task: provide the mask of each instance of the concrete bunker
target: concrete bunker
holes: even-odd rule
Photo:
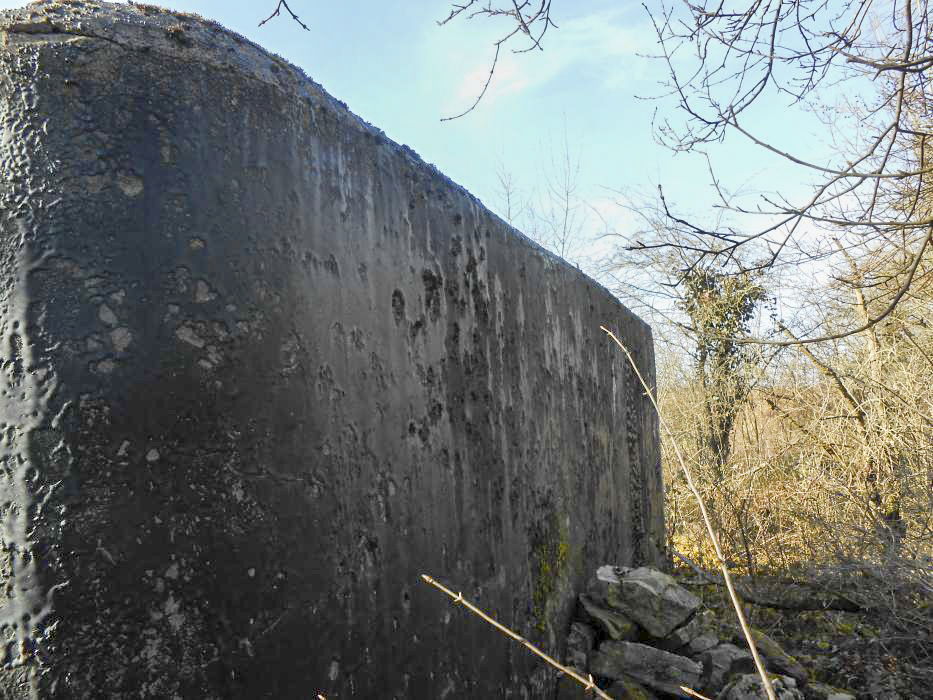
[[[623,358],[598,331],[601,323],[618,330],[647,374],[653,374],[651,330],[600,286],[514,231],[436,170],[356,117],[294,67],[214,23],[141,5],[48,1],[0,13],[0,267],[2,523],[0,618],[4,636],[0,697],[228,698],[385,697],[551,697],[554,677],[519,647],[457,610],[418,578],[423,571],[461,589],[506,622],[552,650],[565,630],[577,587],[599,563],[658,563],[663,527],[657,422]]]

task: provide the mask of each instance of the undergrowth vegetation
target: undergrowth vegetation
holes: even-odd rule
[[[710,385],[680,361],[663,363],[659,385],[662,413],[675,434],[663,443],[669,547],[681,563],[710,570],[717,565],[695,501],[673,456],[673,440],[692,457],[697,488],[710,507],[729,568],[742,574],[742,591],[758,612],[799,642],[798,652],[818,658],[833,654],[834,681],[883,697],[884,679],[904,697],[933,697],[933,414],[933,336],[925,319],[933,307],[933,296],[924,284],[888,323],[847,338],[826,349],[794,348],[760,374],[735,410],[726,453],[709,454]]]

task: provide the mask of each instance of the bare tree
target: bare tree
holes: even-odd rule
[[[659,201],[622,199],[630,213],[636,217],[636,233],[628,237],[641,245],[634,250],[619,247],[604,269],[614,292],[651,322],[663,368],[658,377],[664,418],[676,427],[676,440],[694,465],[698,485],[710,506],[710,516],[730,556],[742,551],[748,572],[755,571],[756,554],[749,536],[749,505],[752,498],[750,485],[734,476],[740,469],[733,452],[735,432],[754,392],[783,348],[760,347],[742,342],[753,333],[753,326],[766,324],[772,297],[767,289],[772,282],[766,271],[743,271],[739,250],[731,261],[704,256],[702,242],[691,229],[671,225]],[[670,464],[671,445],[665,445],[665,470],[672,537],[685,527],[696,525],[695,514],[683,500],[685,493],[676,463]],[[684,507],[690,515],[683,521]]]
[[[677,101],[684,120],[665,119],[656,124],[662,141],[678,151],[698,151],[723,140],[730,131],[803,170],[801,179],[814,182],[811,193],[799,202],[775,193],[746,206],[724,198],[717,204],[740,216],[744,224],[752,216],[765,220],[759,228],[705,227],[665,206],[668,221],[696,235],[691,247],[698,261],[710,258],[731,259],[743,248],[748,268],[761,269],[831,258],[842,250],[856,251],[865,245],[882,245],[902,256],[902,266],[892,272],[899,281],[887,304],[852,328],[768,342],[790,344],[822,341],[870,328],[888,316],[907,293],[933,237],[933,219],[922,203],[922,193],[929,188],[933,167],[927,154],[933,145],[933,121],[928,100],[933,56],[928,0],[846,0],[837,4],[818,0],[749,0],[731,9],[718,0],[700,1],[651,12],[663,59],[668,68],[670,93]],[[782,98],[790,109],[808,109],[827,114],[827,101],[851,94],[849,108],[858,115],[858,126],[832,163],[825,165],[775,143],[753,129],[746,119],[752,106],[765,99]],[[803,232],[815,230],[823,234],[815,243],[804,240]],[[686,52],[693,54],[684,69]],[[660,244],[679,246],[675,240]]]
[[[500,212],[505,221],[512,226],[518,226],[527,211],[527,202],[523,200],[523,196],[511,172],[506,169],[502,163],[497,163],[496,175],[498,182],[501,205]]]
[[[656,123],[660,141],[678,151],[701,151],[723,140],[730,132],[801,169],[800,181],[813,183],[811,192],[799,201],[779,192],[745,203],[724,195],[717,172],[710,172],[721,198],[715,205],[735,214],[730,225],[708,227],[667,205],[663,191],[660,198],[670,226],[693,234],[690,248],[696,265],[708,259],[741,260],[744,271],[792,267],[801,263],[830,260],[839,255],[838,243],[857,254],[861,247],[883,245],[899,254],[903,263],[894,273],[898,283],[884,305],[858,324],[829,332],[812,323],[794,338],[754,339],[780,345],[820,342],[865,330],[887,318],[907,294],[933,238],[933,216],[920,203],[933,174],[929,153],[933,145],[933,111],[930,106],[930,73],[933,63],[929,0],[747,0],[729,8],[720,0],[687,0],[649,10],[669,77],[668,85],[684,119],[667,116]],[[790,109],[806,110],[826,120],[827,134],[837,130],[829,115],[831,101],[845,98],[858,126],[838,135],[835,160],[826,164],[773,141],[750,126],[750,110],[758,103],[778,98]],[[495,45],[489,76],[476,101],[458,117],[474,109],[490,86],[501,47],[515,38],[527,37],[529,44],[520,50],[542,49],[541,40],[553,24],[549,0],[455,2],[443,25],[459,17],[506,19],[508,28]],[[654,241],[661,246],[681,245],[676,241]]]
[[[543,247],[574,264],[579,266],[581,253],[591,209],[580,194],[580,178],[581,160],[579,152],[571,148],[570,141],[565,127],[559,147],[552,143],[549,149],[549,162],[540,164],[543,182],[541,186],[536,186],[524,193],[517,185],[512,175],[501,164],[497,169],[500,200],[499,210],[504,219],[511,225],[518,227],[529,237]]]

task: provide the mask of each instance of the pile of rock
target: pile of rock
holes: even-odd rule
[[[616,700],[643,700],[692,697],[680,688],[685,687],[717,700],[758,700],[766,697],[752,659],[740,630],[717,620],[711,611],[702,609],[701,601],[667,575],[654,569],[602,566],[579,599],[578,611],[567,640],[567,665],[597,680],[597,684]],[[772,685],[779,700],[854,700],[854,695],[809,680],[807,671],[772,639],[758,630],[753,630],[757,648],[771,677]],[[575,700],[594,696],[574,680],[565,676],[559,680],[557,700]]]

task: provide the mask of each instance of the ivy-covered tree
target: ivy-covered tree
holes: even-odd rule
[[[749,333],[751,322],[758,308],[767,298],[765,290],[750,273],[730,274],[702,268],[694,268],[685,275],[682,282],[682,300],[680,305],[690,321],[686,330],[694,342],[693,355],[696,378],[703,391],[705,415],[700,427],[701,450],[717,478],[721,478],[731,450],[731,435],[737,413],[747,397],[749,389],[748,373],[749,361],[748,348],[739,341]]]

